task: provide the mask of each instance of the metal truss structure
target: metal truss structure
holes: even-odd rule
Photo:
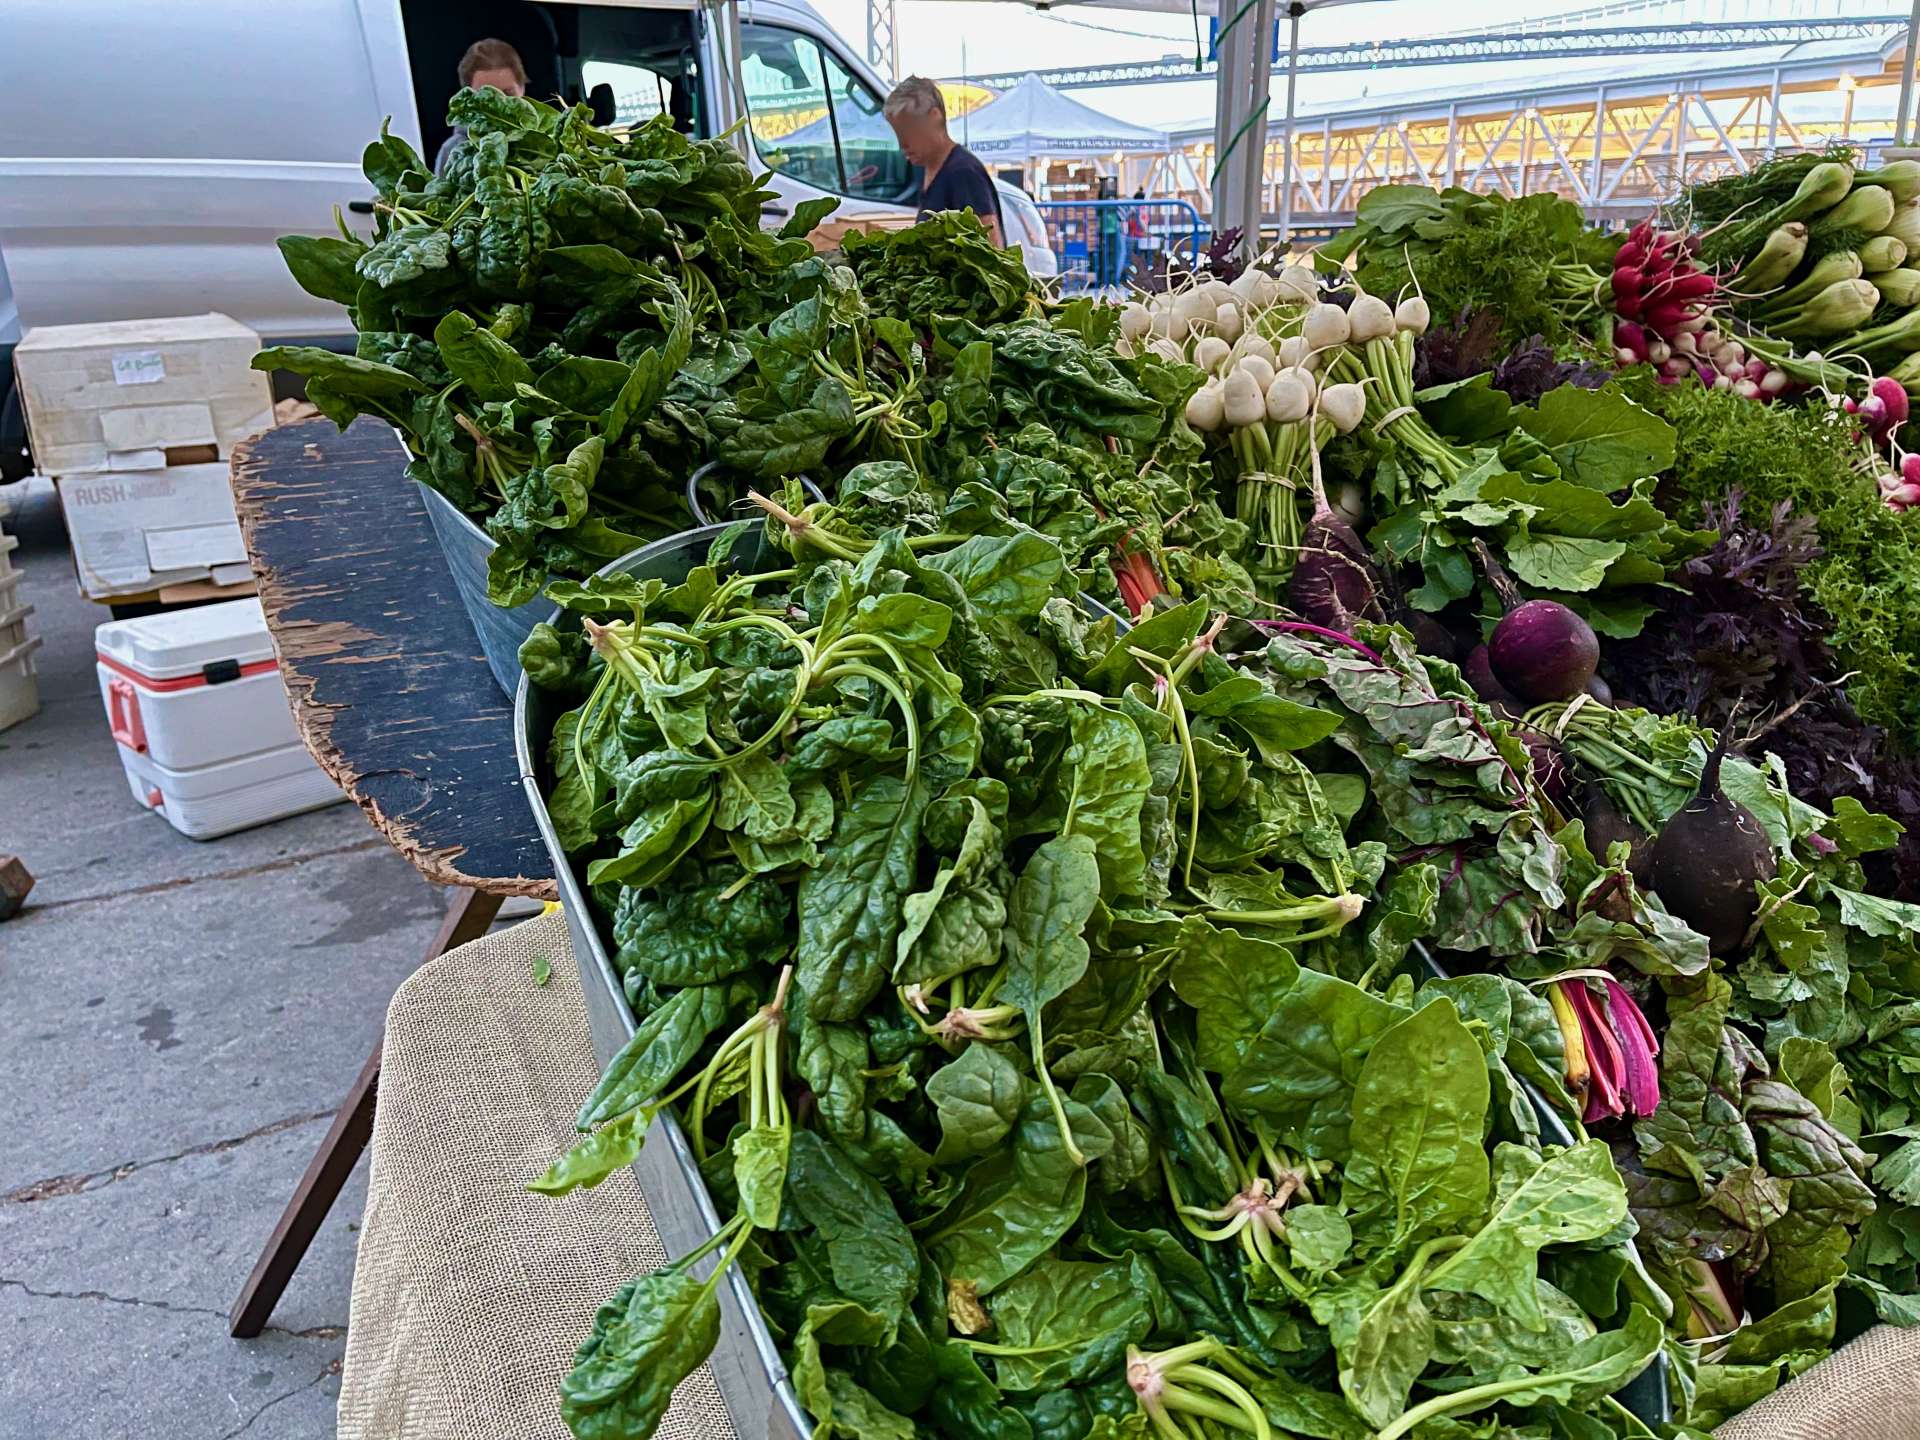
[[[895,0],[866,0],[865,9],[866,27],[866,59],[875,72],[890,84],[899,81],[898,51]]]
[[[1882,43],[1902,32],[1909,18],[1904,13],[1864,16],[1635,25],[1589,26],[1414,37],[1299,49],[1297,70],[1300,75],[1511,60],[1547,60],[1586,57],[1626,58],[1663,53],[1718,53],[1826,41]],[[1217,68],[1211,58],[1198,68],[1191,59],[1176,59],[1051,68],[1035,72],[1057,89],[1104,87],[1212,78]],[[970,81],[1000,90],[1018,82],[1026,71],[967,76]],[[891,0],[868,0],[869,59],[873,59],[874,15],[884,6],[891,38]]]
[[[1882,114],[1899,80],[1904,37],[1815,60],[1637,76],[1599,83],[1590,80],[1463,96],[1428,95],[1300,118],[1292,131],[1293,221],[1305,236],[1345,228],[1366,191],[1388,182],[1460,187],[1511,196],[1550,192],[1574,200],[1596,221],[1640,215],[1687,184],[1748,168],[1773,154],[1859,138],[1852,127],[1856,95],[1873,95]],[[1207,211],[1214,136],[1200,131],[1172,136],[1178,149],[1154,162],[1146,182],[1151,193],[1183,195]],[[1268,133],[1263,178],[1268,229],[1283,211],[1282,177],[1287,169],[1285,129],[1276,122]],[[1838,119],[1811,120],[1808,114],[1838,109]],[[1796,97],[1827,97],[1815,105],[1795,106]],[[1884,139],[1888,127],[1880,121],[1872,129]]]

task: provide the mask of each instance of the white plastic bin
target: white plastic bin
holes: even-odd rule
[[[103,624],[96,631],[96,667],[103,703],[132,795],[192,839],[211,838],[340,801],[344,795],[313,759],[296,732],[258,599],[251,598]]]

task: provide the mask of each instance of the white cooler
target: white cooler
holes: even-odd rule
[[[337,802],[346,798],[310,755],[296,732],[258,599],[250,598],[99,625],[96,632],[97,673],[109,724],[133,796],[192,839],[208,839]]]

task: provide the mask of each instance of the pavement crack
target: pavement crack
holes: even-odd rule
[[[250,1430],[257,1421],[269,1410],[282,1403],[316,1387],[332,1376],[338,1374],[340,1368],[337,1361],[320,1370],[314,1379],[270,1399],[261,1406],[238,1427],[225,1433],[218,1440],[232,1440]]]
[[[299,867],[313,861],[386,848],[387,842],[377,836],[348,844],[260,862],[252,865],[198,875],[181,877],[90,895],[48,901],[29,906],[18,918],[27,921],[52,912],[77,906],[97,904],[181,889],[193,885],[246,879]]]
[[[93,1290],[75,1292],[39,1290],[20,1280],[0,1276],[0,1287],[14,1288],[33,1298],[63,1301],[83,1301],[161,1310],[171,1313],[206,1315],[224,1319],[226,1313],[206,1307],[178,1304],[166,1301],[112,1295],[101,1291]]]
[[[58,1291],[40,1290],[21,1280],[0,1276],[0,1286],[16,1289],[32,1298],[59,1301],[77,1301],[162,1310],[169,1313],[207,1316],[226,1321],[229,1317],[227,1312],[207,1307],[137,1297],[119,1296],[96,1290],[77,1291]],[[345,1325],[324,1325],[298,1329],[267,1325],[261,1333],[306,1340],[331,1340],[344,1338],[347,1332]]]
[[[46,1177],[0,1194],[0,1205],[30,1203],[86,1192],[112,1184],[151,1167],[202,1156],[224,1153],[257,1140],[333,1117],[336,1111],[328,1109],[282,1118],[240,1135],[197,1144],[169,1154],[126,1162],[102,1171]]]

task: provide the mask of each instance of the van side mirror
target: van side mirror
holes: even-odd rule
[[[593,86],[588,93],[587,102],[592,114],[593,123],[600,127],[607,127],[614,122],[617,112],[617,105],[614,91],[610,83],[602,82]]]

